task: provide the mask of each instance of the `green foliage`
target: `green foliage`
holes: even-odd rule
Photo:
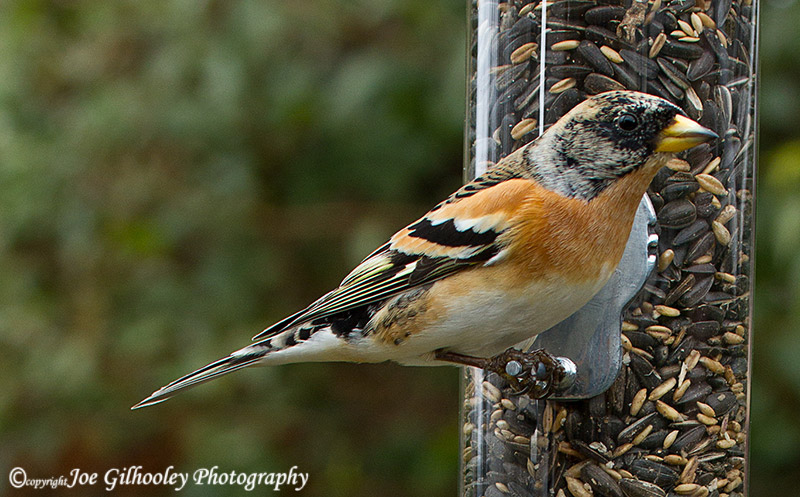
[[[58,476],[78,467],[90,472],[135,465],[159,472],[173,464],[179,472],[214,466],[244,472],[283,471],[294,465],[312,475],[304,495],[454,495],[458,466],[457,374],[454,368],[418,369],[384,365],[302,365],[247,371],[209,384],[158,407],[132,413],[127,408],[160,385],[246,343],[260,329],[322,294],[385,237],[460,184],[464,92],[464,2],[441,0],[177,1],[23,1],[0,4],[0,348],[0,471],[22,465],[32,477]],[[758,194],[758,266],[753,427],[753,496],[795,483],[800,460],[800,369],[795,331],[800,325],[800,200],[800,140],[797,129],[797,65],[797,6],[763,5],[762,177]],[[120,488],[120,495],[173,494],[170,488]],[[215,487],[214,495],[241,494],[237,487]],[[184,495],[207,495],[207,488],[189,486]]]
[[[349,2],[50,2],[28,1],[0,6],[0,185],[0,295],[0,341],[5,359],[0,365],[0,418],[3,472],[18,465],[37,477],[59,476],[75,466],[91,472],[139,464],[154,472],[174,464],[179,472],[214,466],[242,472],[285,471],[294,464],[312,476],[304,495],[408,495],[420,481],[440,495],[452,493],[457,475],[457,371],[321,365],[247,371],[154,409],[130,413],[129,407],[159,385],[245,344],[260,329],[322,294],[378,243],[459,183],[463,94],[463,24],[459,7],[421,1]],[[122,493],[172,494],[172,490],[137,487]],[[239,494],[237,487],[216,487],[214,494]],[[188,488],[187,495],[205,495],[206,488]]]

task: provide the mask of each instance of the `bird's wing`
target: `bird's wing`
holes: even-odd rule
[[[364,260],[341,282],[340,286],[325,295],[306,308],[273,325],[254,337],[255,341],[276,334],[292,326],[386,299],[406,290],[438,280],[465,268],[485,263],[500,253],[504,247],[502,235],[509,227],[514,212],[521,203],[532,183],[523,176],[524,169],[513,160],[499,164],[464,186],[417,221],[401,230]]]

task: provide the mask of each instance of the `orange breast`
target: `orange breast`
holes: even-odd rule
[[[654,173],[650,168],[642,168],[618,180],[590,201],[565,197],[535,185],[531,187],[528,197],[515,216],[515,232],[514,241],[509,247],[514,256],[509,258],[521,266],[518,274],[531,278],[541,277],[555,273],[569,281],[587,281],[600,278],[604,268],[608,271],[616,267],[624,251],[638,204]]]

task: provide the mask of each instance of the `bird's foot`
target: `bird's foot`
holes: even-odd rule
[[[487,369],[503,376],[521,393],[526,393],[533,398],[544,398],[552,394],[562,383],[567,374],[563,364],[558,359],[542,349],[529,352],[524,352],[510,347],[504,352],[489,359]]]
[[[510,347],[502,353],[488,359],[464,355],[442,350],[436,351],[436,358],[445,361],[480,368],[497,374],[504,378],[516,389],[518,394],[527,393],[530,397],[539,399],[547,397],[560,387],[569,374],[563,362],[542,349],[529,352],[524,352]]]

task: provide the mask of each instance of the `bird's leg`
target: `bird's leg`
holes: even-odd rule
[[[465,355],[452,352],[442,349],[435,350],[435,358],[442,361],[479,368],[480,369],[487,369],[489,365],[490,359],[483,358]]]
[[[448,362],[479,368],[496,373],[507,380],[518,389],[520,393],[528,392],[532,398],[544,398],[552,393],[556,386],[560,384],[567,374],[562,364],[554,357],[542,349],[529,352],[523,352],[512,347],[502,353],[490,358],[481,358],[456,353],[440,349],[435,352],[436,359]]]

